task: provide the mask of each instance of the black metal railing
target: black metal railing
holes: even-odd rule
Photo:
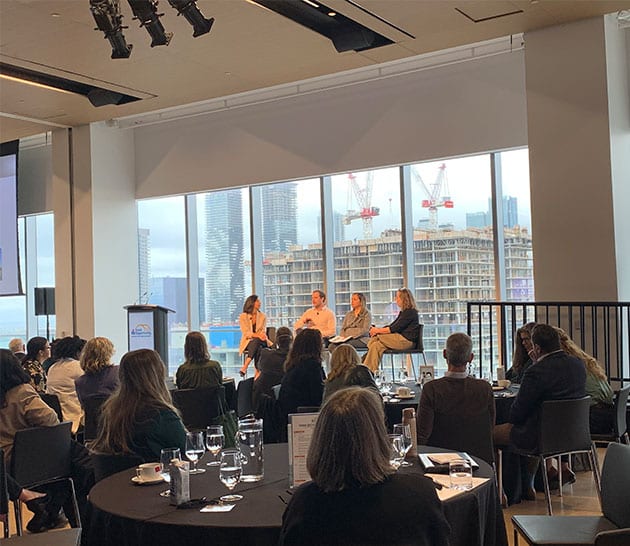
[[[515,332],[519,327],[528,322],[547,323],[564,329],[571,339],[586,352],[594,356],[604,368],[609,379],[616,388],[630,381],[630,302],[484,302],[467,302],[467,332],[473,339],[474,352],[480,376],[489,375],[499,364],[509,369],[513,352]]]

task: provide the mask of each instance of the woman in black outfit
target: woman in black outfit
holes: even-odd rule
[[[290,349],[293,339],[292,331],[287,327],[279,327],[276,333],[276,347],[262,349],[257,366],[260,373],[254,382],[253,388],[252,399],[254,409],[258,408],[260,396],[263,394],[273,397],[272,387],[276,385],[280,385],[284,376],[284,364]]]
[[[279,542],[280,546],[297,545],[303,546],[316,545],[384,545],[447,546],[450,530],[433,482],[420,474],[408,473],[397,473],[390,463],[391,444],[388,440],[380,396],[371,390],[359,387],[351,387],[334,393],[323,406],[315,426],[307,457],[307,467],[312,479],[298,488],[292,496],[283,516],[283,523]]]
[[[412,292],[407,288],[400,288],[396,294],[396,303],[400,309],[398,316],[390,325],[383,327],[372,326],[369,331],[370,337],[368,344],[368,351],[364,358],[364,363],[372,372],[376,372],[379,368],[382,355],[387,349],[408,350],[414,348],[417,343],[419,335],[419,320],[417,307]]]
[[[285,374],[282,382],[278,401],[286,423],[289,414],[297,412],[297,408],[301,406],[319,406],[322,401],[325,375],[322,366],[322,336],[318,329],[306,329],[299,331],[289,352],[285,364]]]

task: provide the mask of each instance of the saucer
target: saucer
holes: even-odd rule
[[[412,399],[415,397],[415,393],[409,393],[411,394],[407,395],[394,394],[394,396],[402,400],[408,399]]]
[[[137,476],[133,476],[131,479],[132,482],[138,485],[150,485],[159,483],[163,481],[164,481],[163,477],[159,475],[156,479],[150,480],[142,480]]]

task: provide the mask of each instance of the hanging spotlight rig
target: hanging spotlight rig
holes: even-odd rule
[[[132,48],[132,44],[127,44],[122,31],[126,27],[122,25],[122,16],[118,0],[90,0],[90,10],[97,25],[95,30],[99,30],[103,32],[105,38],[109,40],[112,50],[111,59],[126,58],[130,56]]]
[[[209,33],[214,22],[214,18],[206,19],[197,6],[195,0],[169,0],[170,5],[178,11],[178,16],[183,15],[186,20],[190,23],[193,28],[193,37],[197,37]]]
[[[127,0],[134,14],[134,19],[140,20],[140,26],[145,28],[152,38],[151,47],[163,45],[168,46],[174,33],[166,33],[164,27],[159,19],[165,14],[157,12],[158,0]]]

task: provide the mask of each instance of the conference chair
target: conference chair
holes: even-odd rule
[[[7,479],[4,453],[0,449],[0,514],[4,525],[2,545],[9,545],[32,546],[49,546],[54,543],[57,546],[78,546],[80,543],[81,529],[66,529],[54,532],[54,541],[51,536],[44,533],[32,535],[9,537],[10,533],[9,524],[9,502],[7,484]]]
[[[547,503],[548,514],[552,516],[551,494],[546,470],[546,459],[554,458],[558,460],[559,484],[562,484],[562,472],[560,461],[561,455],[570,455],[578,453],[585,453],[589,459],[590,467],[593,472],[598,494],[600,496],[601,488],[600,477],[596,451],[590,436],[589,425],[590,396],[577,399],[543,401],[541,410],[538,449],[533,452],[522,452],[521,454],[538,457],[540,461],[540,467],[543,479],[545,495]],[[562,496],[562,485],[559,486],[559,495]]]
[[[74,484],[71,474],[71,422],[63,422],[53,426],[24,429],[16,432],[14,438],[11,469],[11,475],[22,487],[31,489],[49,484],[66,481],[70,490],[76,526],[80,527],[80,516]],[[17,500],[14,504],[18,534],[22,536],[21,502]]]
[[[594,546],[628,546],[630,543],[630,528],[627,528],[610,531],[599,532],[595,539]]]
[[[514,528],[514,545],[518,546],[518,539],[521,535],[529,545],[590,545],[607,546],[629,544],[627,531],[630,526],[630,510],[628,510],[628,491],[630,491],[630,445],[611,443],[607,450],[602,471],[601,484],[601,496],[602,516],[538,516],[515,515],[511,517]],[[607,531],[615,531],[622,529],[625,533],[607,535]]]
[[[630,393],[630,386],[629,386],[618,391],[615,398],[613,410],[614,414],[613,423],[613,430],[608,434],[591,434],[592,441],[596,443],[606,443],[615,442],[628,444],[629,442],[627,431],[627,421],[626,416],[628,400]]]
[[[61,405],[58,397],[56,394],[40,393],[41,399],[51,408],[55,411],[60,422],[64,421]]]
[[[238,417],[241,418],[246,415],[254,413],[253,401],[252,398],[253,393],[254,377],[251,378],[243,379],[239,382],[237,389],[237,409]]]
[[[99,422],[103,404],[110,397],[106,395],[100,396],[92,396],[85,399],[82,404],[85,416],[84,421],[84,442],[87,443],[95,440],[98,432]]]
[[[127,469],[133,468],[145,462],[140,456],[132,454],[106,454],[94,452],[90,454],[94,467],[94,471],[95,483],[109,476]]]
[[[213,424],[213,420],[223,414],[223,409],[228,407],[225,398],[225,389],[222,385],[216,387],[212,387],[193,389],[178,389],[171,391],[173,402],[176,407],[180,412],[184,424],[187,429],[191,431],[197,431],[201,430],[205,431],[207,426]]]
[[[418,377],[414,364],[413,356],[418,354],[422,356],[425,365],[427,364],[424,351],[423,338],[423,331],[424,325],[420,323],[419,328],[418,338],[416,346],[409,349],[387,349],[384,353],[384,355],[389,355],[392,375],[392,381],[395,381],[394,355],[410,355],[411,361],[411,369],[415,380],[417,383]]]

